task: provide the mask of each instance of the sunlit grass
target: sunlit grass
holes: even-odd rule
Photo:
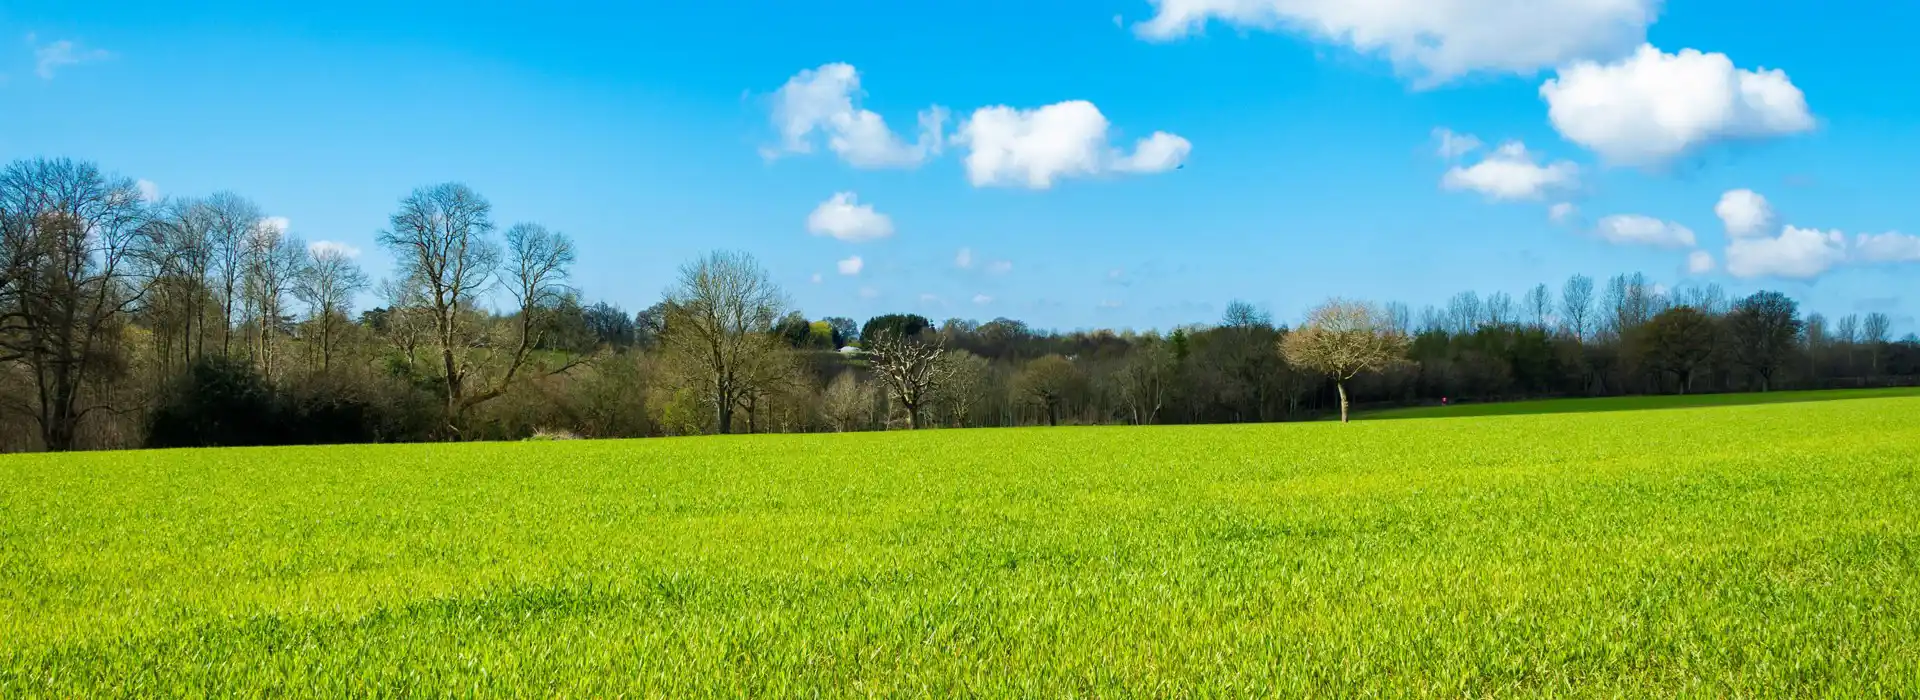
[[[1045,429],[654,440],[136,452],[0,458],[0,696],[453,694],[598,695],[1228,695],[1915,695],[1920,680],[1920,397],[1739,407],[1446,420],[1218,427]]]
[[[1477,403],[1377,410],[1361,413],[1357,418],[1370,420],[1600,412],[1815,402],[1875,398],[1920,397],[1920,387],[1911,388],[1799,391],[1608,397]]]

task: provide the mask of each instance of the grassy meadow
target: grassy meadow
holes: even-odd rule
[[[1252,426],[1036,429],[570,442],[159,451],[0,457],[0,696],[480,694],[673,697],[721,695],[1064,696],[1478,695],[1913,696],[1920,687],[1920,396],[1889,394],[1860,399],[1658,410]]]

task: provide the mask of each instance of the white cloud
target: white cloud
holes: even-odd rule
[[[1782,70],[1739,70],[1726,55],[1686,49],[1675,55],[1644,44],[1631,56],[1609,65],[1584,60],[1560,69],[1556,79],[1548,80],[1539,91],[1549,106],[1550,121],[1564,137],[1595,152],[1612,162],[1627,165],[1655,165],[1712,142],[1793,134],[1812,130],[1815,125],[1803,94]]]
[[[1613,59],[1644,41],[1647,28],[1655,19],[1662,0],[1150,0],[1157,10],[1152,18],[1135,26],[1136,34],[1150,40],[1171,40],[1195,33],[1211,20],[1242,28],[1291,30],[1388,58],[1399,69],[1432,84],[1473,72],[1525,74],[1582,59]]]
[[[953,141],[970,149],[964,163],[970,180],[976,187],[1011,186],[1048,190],[1058,179],[1114,173],[1156,173],[1178,168],[1192,149],[1186,138],[1160,131],[1137,141],[1131,154],[1122,153],[1109,143],[1107,118],[1089,101],[1066,101],[1026,111],[1001,105],[977,110],[960,127]]]
[[[136,180],[136,187],[142,200],[149,203],[158,202],[161,198],[161,193],[157,184],[149,180],[143,179]]]
[[[1872,263],[1889,263],[1920,262],[1920,236],[1891,232],[1879,234],[1861,234],[1856,237],[1854,244],[1854,257],[1860,261]]]
[[[261,224],[264,228],[273,229],[283,233],[291,230],[291,224],[289,218],[282,216],[270,216],[262,219]]]
[[[1443,159],[1454,160],[1480,149],[1484,144],[1480,139],[1470,134],[1461,134],[1444,127],[1438,127],[1433,130],[1434,139],[1439,143],[1436,152]]]
[[[1571,162],[1561,161],[1546,165],[1539,164],[1522,143],[1515,141],[1503,145],[1492,154],[1471,167],[1455,166],[1446,173],[1442,181],[1443,188],[1456,191],[1467,190],[1478,192],[1493,200],[1512,200],[1541,199],[1547,192],[1574,188],[1578,183],[1579,167]]]
[[[860,274],[864,267],[864,260],[859,256],[852,256],[848,258],[837,262],[837,268],[840,275],[853,276]]]
[[[1123,302],[1112,300],[1103,300],[1098,304],[1098,308],[1103,309],[1118,309],[1123,307]]]
[[[1111,165],[1114,172],[1147,174],[1163,172],[1179,167],[1191,152],[1191,144],[1185,138],[1165,132],[1156,132],[1138,142],[1132,155],[1120,158]]]
[[[871,205],[860,205],[854,192],[838,192],[818,206],[807,218],[807,228],[812,234],[829,236],[847,242],[864,242],[890,237],[895,231],[890,217],[876,212]]]
[[[345,243],[321,240],[312,242],[308,246],[309,254],[315,257],[319,257],[323,255],[335,255],[349,259],[359,258],[361,250],[354,246]]]
[[[970,248],[962,248],[956,253],[955,260],[955,266],[962,269],[967,269],[972,267],[974,260],[973,253]]]
[[[861,298],[866,299],[873,299],[879,297],[879,291],[872,287],[862,287],[858,293]]]
[[[1550,220],[1556,223],[1566,223],[1573,219],[1578,213],[1578,207],[1572,203],[1566,202],[1560,202],[1552,205],[1549,209],[1549,214]]]
[[[936,294],[930,293],[923,293],[919,295],[919,301],[922,305],[931,306],[945,306],[944,300]]]
[[[1004,275],[1010,273],[1014,267],[1012,261],[1000,260],[988,264],[986,270],[989,274],[996,275]]]
[[[984,305],[992,303],[993,297],[983,294],[976,294],[973,298],[973,302],[977,305]]]
[[[106,60],[113,56],[110,52],[99,49],[86,49],[70,40],[60,40],[45,44],[38,44],[36,34],[27,34],[26,39],[34,48],[37,75],[44,80],[52,80],[59,68]]]
[[[1608,216],[1598,220],[1595,232],[1603,239],[1614,244],[1643,245],[1672,248],[1690,247],[1696,244],[1696,237],[1693,231],[1682,225],[1645,216],[1628,214]]]
[[[819,284],[823,283],[824,279],[823,275],[819,273],[815,273],[810,277],[810,282],[814,284]]]
[[[762,150],[770,159],[784,153],[800,154],[811,153],[818,133],[826,135],[828,147],[850,165],[862,168],[913,167],[940,153],[948,110],[937,105],[921,111],[918,116],[920,135],[915,143],[907,144],[889,128],[878,114],[859,107],[858,102],[863,95],[857,70],[847,63],[830,63],[815,69],[803,70],[788,80],[773,96],[772,122],[783,138],[780,148]]]
[[[1712,254],[1706,251],[1695,250],[1688,255],[1688,271],[1692,274],[1704,274],[1712,272],[1716,266],[1716,262]]]
[[[1714,210],[1730,235],[1737,238],[1759,235],[1773,223],[1774,213],[1767,199],[1751,190],[1737,189],[1724,193]]]
[[[1823,231],[1786,226],[1779,237],[1748,237],[1732,239],[1726,251],[1725,260],[1727,272],[1739,278],[1770,277],[1801,279],[1816,277],[1847,258],[1845,237],[1838,231]]]

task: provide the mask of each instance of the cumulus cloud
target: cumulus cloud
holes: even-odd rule
[[[887,238],[895,232],[891,217],[875,211],[872,206],[859,204],[856,193],[851,192],[838,192],[818,206],[807,218],[807,228],[814,235],[829,236],[845,242],[863,242]]]
[[[973,302],[977,305],[984,305],[989,304],[993,301],[993,297],[983,294],[976,294],[973,298]]]
[[[1716,267],[1716,262],[1711,253],[1696,250],[1690,253],[1688,259],[1688,271],[1692,274],[1705,274],[1713,271]]]
[[[149,180],[143,179],[136,180],[136,187],[142,200],[149,203],[158,202],[161,198],[161,192],[157,184]]]
[[[110,52],[100,49],[91,49],[83,47],[70,40],[59,40],[44,44],[38,43],[36,34],[27,34],[26,39],[28,44],[33,46],[37,75],[44,80],[49,80],[55,77],[56,72],[61,68],[106,60],[113,56]]]
[[[864,260],[859,256],[852,256],[848,258],[837,262],[837,267],[838,271],[841,275],[852,276],[860,274],[864,267]]]
[[[1551,123],[1564,137],[1595,152],[1611,162],[1626,165],[1656,165],[1713,142],[1794,134],[1814,129],[1815,123],[1803,94],[1781,70],[1739,70],[1726,55],[1689,49],[1668,55],[1649,45],[1642,45],[1633,55],[1613,63],[1582,61],[1560,69],[1557,78],[1547,81],[1539,91],[1548,104]]]
[[[1572,220],[1578,213],[1578,207],[1572,203],[1566,202],[1561,202],[1552,205],[1549,209],[1549,216],[1552,221],[1556,223],[1566,223]]]
[[[275,230],[284,233],[291,230],[291,224],[289,218],[282,216],[269,216],[262,219],[260,224],[263,228]]]
[[[970,248],[960,248],[956,254],[955,259],[955,266],[962,269],[966,269],[971,268],[974,262],[973,253]]]
[[[1444,127],[1438,127],[1433,130],[1433,136],[1437,144],[1436,153],[1443,159],[1454,160],[1476,151],[1484,145],[1480,139],[1470,134],[1461,134]]]
[[[1806,279],[1818,276],[1847,259],[1846,238],[1838,231],[1824,231],[1787,226],[1778,237],[1745,237],[1733,239],[1725,252],[1726,272],[1740,278],[1771,277],[1794,279]]]
[[[941,152],[947,109],[935,105],[918,114],[919,139],[911,145],[895,134],[878,114],[858,106],[863,95],[857,70],[847,63],[831,63],[796,73],[773,96],[772,122],[783,138],[779,147],[762,151],[770,158],[785,154],[811,154],[819,135],[824,135],[829,149],[851,165],[862,168],[914,167]]]
[[[1696,244],[1696,237],[1693,231],[1679,224],[1641,215],[1610,215],[1599,220],[1595,232],[1602,239],[1615,244],[1642,245],[1672,248],[1690,247]]]
[[[349,244],[339,242],[322,240],[313,242],[308,245],[309,254],[317,258],[325,256],[335,256],[348,259],[353,259],[360,256],[361,250]]]
[[[1454,166],[1443,176],[1442,185],[1449,190],[1478,192],[1493,200],[1540,200],[1547,192],[1574,188],[1578,183],[1579,167],[1571,162],[1561,161],[1544,165],[1538,162],[1522,143],[1516,141],[1505,144],[1474,166]]]
[[[1431,84],[1471,73],[1533,74],[1539,70],[1585,59],[1614,59],[1645,40],[1647,28],[1655,19],[1662,0],[1150,0],[1156,9],[1152,18],[1135,26],[1137,36],[1163,42],[1196,33],[1212,20],[1241,29],[1284,29],[1387,58],[1401,71]]]
[[[1856,237],[1854,244],[1854,258],[1860,261],[1871,263],[1891,263],[1920,262],[1920,236],[1891,232],[1877,234],[1861,234]]]
[[[1774,213],[1768,201],[1761,195],[1745,188],[1725,192],[1713,210],[1723,223],[1729,235],[1737,238],[1759,235],[1773,223]]]
[[[1059,179],[1114,173],[1158,173],[1179,167],[1192,149],[1188,140],[1167,132],[1156,132],[1136,142],[1130,154],[1112,147],[1108,136],[1109,122],[1093,103],[1082,101],[1066,101],[1029,110],[1003,106],[981,108],[961,125],[953,141],[968,148],[965,166],[969,179],[976,187],[1007,186],[1048,189]]]

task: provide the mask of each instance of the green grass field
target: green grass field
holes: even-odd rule
[[[1874,398],[1920,397],[1920,387],[1885,389],[1671,395],[1565,399],[1460,404],[1444,407],[1435,406],[1387,409],[1357,414],[1355,419],[1378,420],[1393,419],[1583,413],[1795,403]]]
[[[1915,696],[1920,682],[1920,396],[1651,411],[1259,426],[1010,430],[580,442],[171,451],[0,457],[0,696],[477,694],[694,697],[714,695],[1063,696],[1477,695]]]

